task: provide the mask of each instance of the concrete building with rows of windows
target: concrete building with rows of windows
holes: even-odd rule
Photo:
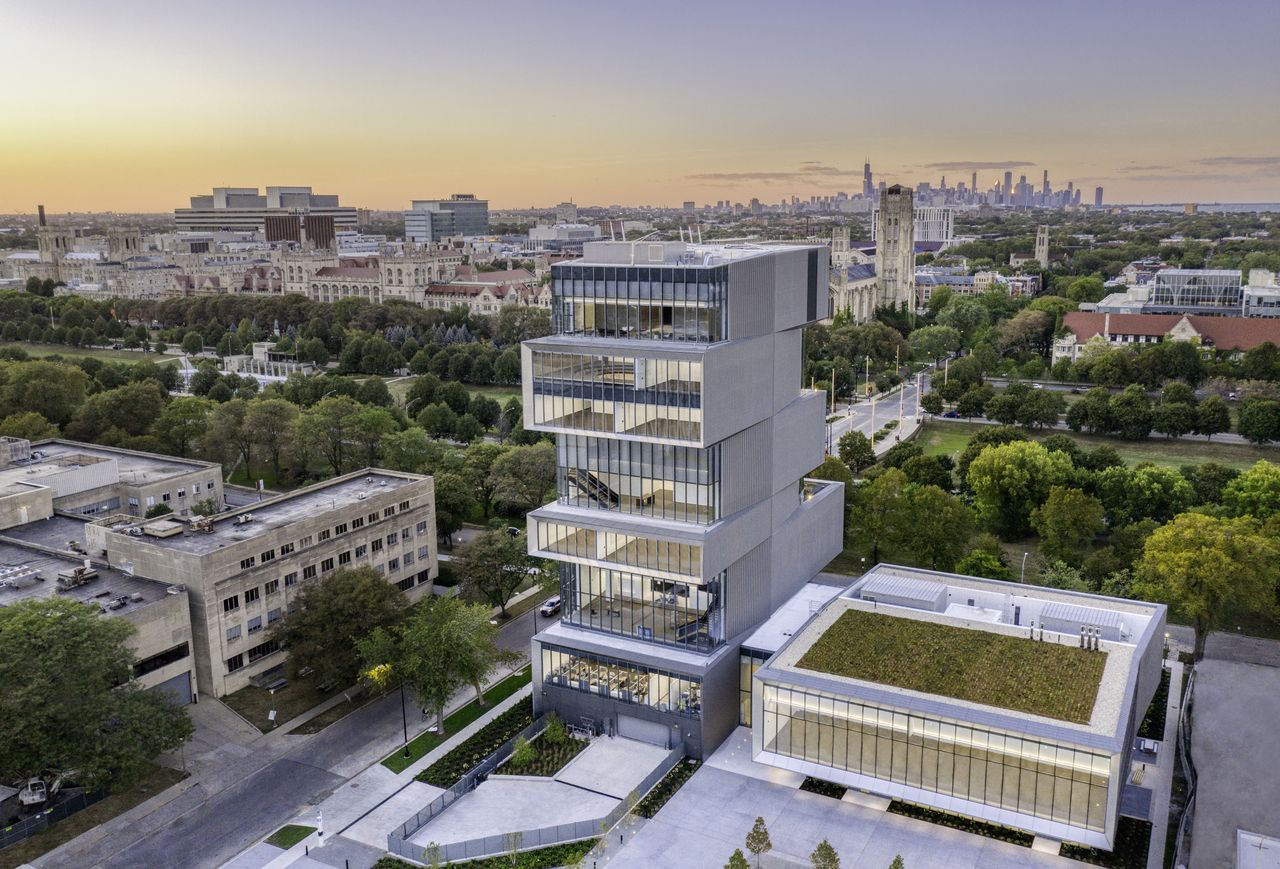
[[[586,243],[582,259],[552,266],[553,335],[523,344],[525,427],[557,435],[557,500],[529,514],[529,552],[559,562],[563,608],[560,622],[533,638],[535,710],[555,710],[567,721],[664,745],[682,742],[693,757],[707,755],[739,724],[739,642],[839,552],[842,540],[843,486],[803,478],[823,460],[824,393],[801,389],[802,327],[828,316],[826,246],[690,245],[680,242]]]
[[[143,520],[117,514],[101,518],[84,528],[88,553],[140,576],[159,579],[184,589],[189,602],[196,677],[201,690],[219,697],[250,684],[252,678],[281,665],[285,654],[268,636],[271,627],[296,607],[296,597],[307,583],[339,568],[373,567],[414,601],[430,594],[438,573],[433,481],[428,477],[381,470],[362,470],[216,516],[184,522],[166,518]]]

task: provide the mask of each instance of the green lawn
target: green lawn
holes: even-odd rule
[[[304,679],[291,679],[286,686],[272,693],[263,688],[249,686],[222,697],[222,701],[263,733],[267,733],[339,693],[339,689],[332,689],[326,692],[320,692],[311,681]],[[271,709],[277,712],[274,725],[267,719]]]
[[[961,627],[849,608],[815,641],[796,664],[801,668],[1083,724],[1090,721],[1107,653]]]
[[[531,681],[531,666],[526,666],[484,691],[485,706],[481,708],[475,703],[474,699],[445,718],[445,735],[425,731],[409,743],[409,757],[405,756],[403,749],[396,751],[381,763],[394,772],[399,773],[440,745],[447,738],[488,712],[494,705],[511,696]]]
[[[72,815],[29,838],[0,851],[0,869],[9,869],[31,862],[41,855],[102,824],[158,794],[187,777],[187,773],[160,766],[153,766],[138,782]]]
[[[144,361],[150,361],[160,364],[178,363],[178,356],[159,356],[153,352],[144,354],[139,351],[114,350],[95,347],[89,348],[55,344],[44,344],[20,341],[0,341],[0,346],[22,348],[33,358],[59,355],[70,359],[87,357],[113,361],[133,363]]]
[[[522,389],[518,386],[481,386],[466,384],[466,388],[473,398],[477,395],[484,395],[494,399],[503,405],[510,397],[520,398]],[[403,402],[415,379],[412,375],[404,378],[386,378],[389,390],[394,398],[399,402]]]
[[[1125,462],[1131,466],[1144,462],[1173,467],[1212,461],[1223,465],[1240,469],[1247,468],[1259,460],[1280,461],[1280,449],[1193,440],[1170,440],[1160,437],[1138,442],[1071,432],[1052,431],[1032,434],[1033,439],[1041,440],[1053,434],[1067,434],[1087,450],[1104,444],[1115,448]],[[991,426],[976,423],[928,420],[916,438],[916,443],[922,447],[926,455],[958,455],[975,433]]]
[[[279,829],[267,839],[266,843],[286,850],[299,843],[317,829],[315,827],[293,824],[289,824]]]

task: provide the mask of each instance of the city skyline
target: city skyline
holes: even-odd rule
[[[34,7],[4,0],[12,35],[0,67],[16,85],[0,97],[8,118],[28,120],[27,132],[0,143],[0,212],[29,212],[41,201],[54,213],[83,210],[164,211],[183,205],[192,192],[218,186],[308,184],[366,208],[403,210],[410,200],[472,190],[500,209],[550,205],[567,198],[583,204],[666,205],[860,192],[864,157],[868,157],[879,182],[965,181],[973,170],[985,188],[1007,169],[1036,183],[1046,167],[1055,186],[1106,187],[1107,202],[1280,201],[1280,116],[1267,110],[1280,77],[1262,54],[1238,51],[1233,20],[1280,23],[1276,6],[1254,0],[1230,3],[1237,12],[1196,21],[1196,49],[1225,63],[1176,67],[1141,60],[1153,46],[1179,43],[1192,7],[1184,3],[1077,4],[1069,8],[1035,8],[992,2],[962,9],[933,3],[926,9],[852,8],[824,2],[752,12],[713,1],[688,10],[665,2],[622,24],[565,3],[531,16],[523,6],[499,3],[484,24],[461,8],[429,9],[394,1],[355,17],[334,3],[227,4],[223,14],[192,27],[180,9],[148,1],[108,7],[80,2]]]

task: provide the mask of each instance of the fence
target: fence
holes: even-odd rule
[[[10,825],[0,828],[0,848],[4,848],[21,841],[81,810],[103,799],[108,795],[108,791],[104,789],[90,794],[82,792],[72,795],[58,804]]]
[[[423,846],[407,841],[407,837],[421,827],[425,821],[408,833],[403,832],[414,818],[388,837],[388,851],[417,862],[431,865],[511,853],[596,837],[611,828],[685,757],[683,742],[675,746],[655,769],[649,773],[635,789],[606,815],[600,818],[528,830],[511,832],[442,845]],[[433,817],[462,795],[465,791],[445,801],[449,792],[436,800],[443,804],[426,819]],[[503,760],[510,754],[509,743],[498,751],[508,750]],[[495,763],[488,767],[490,771],[496,767]],[[540,719],[530,730],[542,723]],[[431,809],[429,805],[419,816]]]

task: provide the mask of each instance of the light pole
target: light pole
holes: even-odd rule
[[[407,730],[407,716],[405,692],[405,687],[403,679],[400,686],[401,690],[402,710],[402,720],[404,736],[404,757],[407,758],[410,756],[410,751]]]
[[[1022,560],[1020,582],[1025,584],[1025,569],[1027,558],[1029,554],[1029,551],[1025,552]]]

